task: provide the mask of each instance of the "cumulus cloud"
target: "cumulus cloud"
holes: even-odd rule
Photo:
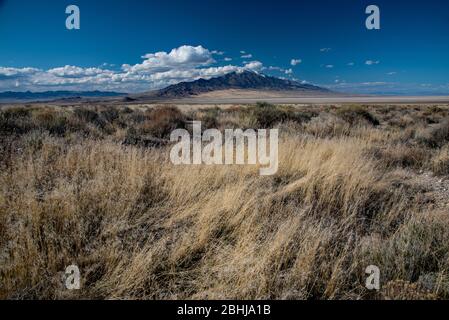
[[[295,66],[303,62],[302,61],[301,59],[292,59],[290,63],[292,66]]]
[[[0,67],[0,78],[4,77],[5,78],[15,78],[34,74],[40,71],[40,69],[32,68],[26,67],[28,68],[18,68],[4,67]]]
[[[119,68],[108,69],[114,65],[105,63],[98,67],[84,67],[73,65],[67,65],[46,70],[28,67],[24,68],[0,67],[0,91],[16,90],[21,91],[74,90],[89,91],[93,90],[131,92],[139,92],[157,89],[184,81],[191,81],[203,78],[207,79],[223,75],[232,72],[240,72],[247,70],[258,72],[265,70],[277,71],[289,76],[293,75],[293,70],[274,66],[266,68],[261,61],[253,60],[244,61],[242,65],[219,65],[214,58],[214,55],[223,55],[224,51],[210,50],[201,46],[192,46],[184,45],[167,52],[163,51],[144,54],[141,62],[133,65],[129,64],[124,64]],[[291,65],[301,64],[301,59],[292,59]],[[233,59],[225,57],[219,60],[229,62]],[[245,57],[253,56],[244,52]]]
[[[56,68],[54,68],[47,71],[49,73],[59,77],[77,78],[78,77],[86,77],[99,75],[105,73],[112,73],[111,71],[98,68],[83,68],[75,66],[65,65],[67,66]]]
[[[145,60],[141,64],[137,64],[132,66],[125,64],[121,67],[124,71],[134,73],[146,73],[163,72],[175,68],[194,68],[209,65],[216,61],[212,58],[212,52],[200,46],[194,47],[185,45],[174,49],[169,53],[165,52],[149,53],[141,57]]]
[[[375,65],[380,63],[380,61],[367,60],[365,63],[367,65]]]
[[[232,72],[240,72],[244,70],[260,71],[265,69],[261,61],[249,61],[240,66],[234,65],[217,65],[213,55],[221,55],[221,51],[211,51],[201,46],[191,46],[185,45],[167,52],[148,53],[142,56],[142,62],[134,65],[124,64],[117,70],[110,70],[106,64],[99,67],[84,67],[69,65],[44,70],[35,68],[22,68],[0,67],[0,91],[18,90],[23,91],[29,90],[34,91],[59,90],[95,90],[129,92],[140,92],[160,88],[183,81],[192,81],[202,78],[206,79],[223,75]],[[223,61],[232,61],[229,57]]]
[[[241,56],[241,58],[248,59],[252,58],[253,57],[252,54],[245,54]]]
[[[252,62],[248,62],[244,65],[244,69],[250,70],[253,71],[260,71],[264,69],[263,64],[259,61],[250,61]]]

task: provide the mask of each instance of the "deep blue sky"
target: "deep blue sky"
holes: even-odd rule
[[[111,70],[110,74],[123,72],[120,66],[142,64],[144,54],[170,51],[183,45],[200,46],[209,51],[224,51],[223,55],[213,54],[215,62],[194,66],[194,68],[207,68],[227,65],[243,66],[244,62],[259,61],[264,65],[259,72],[335,87],[340,90],[363,92],[394,92],[414,94],[427,93],[449,93],[449,0],[410,1],[402,0],[311,0],[277,1],[235,0],[177,0],[165,1],[63,0],[53,1],[0,0],[0,69],[0,91],[33,89],[88,88],[77,82],[73,86],[46,78],[46,70],[68,65],[84,68],[95,67]],[[164,80],[155,83],[154,70],[145,72],[145,78],[131,80],[122,90],[137,91],[144,89],[147,81],[149,88],[188,79],[188,74],[181,77],[158,77]],[[379,5],[381,12],[381,30],[370,31],[365,28],[365,8],[371,4]],[[65,7],[71,4],[79,5],[81,13],[81,29],[68,31],[65,27]],[[27,78],[28,71],[19,71],[27,67],[39,69],[33,73],[40,79],[34,86],[35,79]],[[119,84],[108,86],[106,80],[96,88],[121,89]],[[241,58],[241,51],[251,54],[252,58]],[[292,66],[291,59],[301,59],[302,63]],[[170,71],[187,70],[182,66],[178,66]],[[376,62],[370,66],[365,63],[370,60]],[[62,73],[60,77],[72,77]],[[232,62],[223,60],[232,57]],[[275,70],[269,66],[283,69]]]

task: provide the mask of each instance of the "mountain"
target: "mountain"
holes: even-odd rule
[[[115,92],[91,91],[57,91],[35,92],[16,92],[8,91],[6,92],[0,92],[0,102],[9,102],[42,101],[60,100],[73,99],[90,98],[94,98],[115,97],[124,96],[127,94]]]
[[[23,92],[0,92],[0,103],[11,102],[37,102],[41,101],[68,102],[72,103],[88,101],[93,102],[103,101],[114,102],[142,102],[189,98],[196,98],[201,95],[207,94],[211,95],[218,94],[227,94],[226,98],[247,98],[248,96],[260,98],[269,97],[273,95],[277,97],[292,96],[299,97],[307,95],[315,96],[316,95],[331,94],[332,92],[327,89],[316,86],[278,78],[249,71],[233,72],[219,77],[208,79],[201,79],[190,82],[182,82],[159,90],[138,94],[134,94],[128,95],[123,93],[113,92],[91,91],[69,91]]]
[[[328,89],[323,88],[309,84],[305,84],[294,81],[286,80],[249,71],[233,72],[219,77],[208,79],[201,79],[191,82],[182,82],[165,88],[160,90],[147,93],[144,97],[167,98],[182,98],[189,97],[220,90],[228,90],[232,89],[247,90],[274,91],[279,91],[305,93],[331,93]]]

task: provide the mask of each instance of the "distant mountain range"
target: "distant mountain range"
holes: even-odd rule
[[[293,91],[305,93],[326,93],[331,92],[327,89],[309,84],[305,84],[294,81],[287,80],[265,75],[259,73],[248,71],[242,72],[233,72],[219,77],[208,79],[201,79],[191,82],[183,82],[155,91],[146,93],[145,96],[152,96],[160,98],[181,98],[194,96],[205,93],[221,90],[239,89],[244,90],[259,90],[282,91]]]
[[[327,89],[309,84],[278,78],[250,71],[245,71],[241,72],[233,72],[222,76],[209,79],[200,79],[190,82],[183,82],[158,90],[151,91],[139,94],[127,94],[115,92],[89,91],[58,91],[36,92],[4,92],[0,93],[0,102],[35,102],[44,101],[67,102],[102,101],[106,100],[111,102],[118,100],[128,102],[156,101],[188,98],[195,97],[199,95],[227,90],[234,90],[258,92],[275,92],[280,95],[287,94],[294,94],[299,96],[306,95],[315,95],[328,94],[333,93]]]
[[[75,100],[85,98],[100,98],[113,97],[126,96],[125,93],[112,92],[94,91],[57,91],[35,92],[16,92],[8,91],[6,92],[0,92],[0,102],[16,102],[39,101],[64,100],[68,100],[72,99]]]

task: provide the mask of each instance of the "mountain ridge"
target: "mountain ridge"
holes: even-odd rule
[[[331,91],[327,89],[309,84],[305,84],[294,81],[279,78],[249,71],[233,72],[218,77],[207,79],[202,78],[191,82],[181,82],[153,92],[148,92],[147,95],[159,98],[184,98],[219,90],[239,89],[289,91],[298,91],[310,93],[330,93]]]
[[[178,99],[193,98],[206,94],[229,90],[253,91],[261,94],[268,91],[277,93],[281,95],[287,94],[312,95],[316,95],[329,94],[333,92],[325,88],[305,83],[274,77],[251,71],[242,71],[240,72],[232,72],[221,76],[208,79],[201,78],[190,82],[182,82],[157,90],[150,91],[142,93],[129,94],[125,93],[101,91],[74,91],[16,92],[10,91],[4,92],[0,92],[0,102],[71,102],[94,101],[121,101],[133,103],[148,101],[174,100]]]
[[[60,99],[70,99],[93,98],[102,98],[115,97],[126,96],[126,93],[122,93],[110,91],[100,91],[96,90],[92,91],[77,91],[60,90],[56,91],[52,91],[34,92],[30,91],[18,92],[10,91],[0,92],[0,102],[9,101],[17,101],[21,102],[32,101],[48,101]]]

